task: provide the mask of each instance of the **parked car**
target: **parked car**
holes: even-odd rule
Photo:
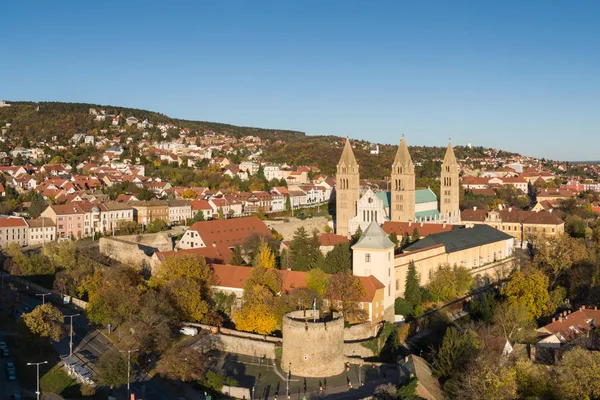
[[[10,398],[12,400],[22,400],[22,396],[19,394],[12,394]]]
[[[180,329],[180,333],[190,336],[196,336],[198,333],[198,329],[194,327],[189,327],[185,326],[187,327],[183,327]]]
[[[15,371],[7,371],[6,376],[7,374],[7,380],[10,381],[16,381],[16,376]]]
[[[5,342],[4,341],[0,341],[0,349],[7,348],[7,346]]]
[[[13,362],[8,362],[5,366],[5,368],[8,374],[10,371],[15,372],[15,366]]]
[[[9,350],[7,348],[3,348],[0,350],[2,357],[7,358],[10,356]]]

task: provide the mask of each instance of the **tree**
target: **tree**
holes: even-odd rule
[[[549,376],[547,368],[543,365],[535,364],[530,360],[526,358],[516,360],[515,367],[517,390],[519,398],[528,399],[543,399],[552,398],[552,389],[549,380]]]
[[[516,374],[513,367],[500,365],[496,360],[489,360],[483,357],[477,359],[460,378],[460,383],[458,384],[459,392],[458,398],[466,400],[478,400],[482,399],[497,400],[511,400],[516,398],[517,392]]]
[[[293,270],[302,271],[308,271],[313,260],[311,258],[311,252],[309,246],[309,237],[304,227],[300,227],[295,232],[290,247],[290,257],[292,261],[291,264]]]
[[[196,197],[196,193],[191,189],[188,188],[183,191],[182,196],[183,199],[195,199]]]
[[[149,233],[156,233],[167,230],[168,228],[168,223],[161,219],[155,219],[149,223],[148,224],[146,228],[146,232]]]
[[[31,333],[40,337],[48,338],[54,341],[58,341],[66,335],[66,328],[64,324],[64,318],[60,310],[50,303],[46,303],[38,306],[29,313],[23,315],[22,318],[25,325]]]
[[[575,348],[567,352],[559,362],[553,375],[554,391],[558,398],[567,400],[586,399],[595,399],[600,397],[600,353],[586,350],[576,346]]]
[[[244,302],[242,308],[238,311],[234,311],[233,318],[237,329],[265,335],[272,333],[277,328],[280,323],[277,311],[277,298],[264,286],[257,285],[244,289]]]
[[[477,354],[479,346],[479,341],[476,335],[473,331],[469,330],[465,332],[460,332],[456,327],[449,327],[445,334],[440,347],[437,352],[433,366],[433,370],[438,377],[446,378],[454,376],[465,371]]]
[[[366,292],[364,286],[359,278],[348,272],[346,273],[339,273],[330,277],[326,295],[333,307],[333,308],[343,312],[345,320],[349,322],[360,322],[364,321],[367,315],[363,309],[360,309],[358,305],[362,300]],[[341,301],[341,307],[338,306],[338,301]]]
[[[204,354],[190,346],[178,346],[172,348],[164,354],[158,364],[158,372],[162,375],[170,379],[177,380],[184,382],[188,382],[197,381],[203,379],[207,369],[207,358]]]
[[[382,384],[376,387],[373,395],[373,399],[378,400],[396,400],[398,397],[397,391],[398,392],[397,386],[392,383],[385,383],[387,384]]]
[[[145,352],[157,351],[161,353],[168,348],[171,344],[173,336],[173,328],[176,322],[176,311],[165,294],[156,290],[151,289],[142,295],[140,305],[140,309],[131,319],[132,325],[131,332],[138,346]]]
[[[554,288],[558,280],[563,274],[571,269],[573,265],[586,259],[587,253],[585,246],[580,240],[573,238],[567,234],[560,234],[550,238],[540,234],[530,239],[533,243],[534,251],[533,265],[547,274],[550,280],[550,288]]]
[[[121,354],[121,353],[115,350],[110,350],[101,356],[95,366],[95,377],[99,384],[111,387],[111,389],[127,383],[128,372],[127,361]]]
[[[548,291],[548,277],[542,272],[536,269],[528,268],[527,270],[519,271],[514,274],[501,292],[507,299],[510,305],[522,304],[526,307],[531,318],[540,318],[548,308],[550,297]]]
[[[259,245],[258,252],[255,256],[253,262],[253,267],[262,267],[266,269],[276,269],[276,263],[275,256],[271,250],[266,240],[262,237]]]
[[[418,274],[416,271],[416,267],[414,261],[410,260],[409,263],[407,273],[405,280],[405,288],[404,297],[406,300],[413,308],[421,304],[422,298],[422,289],[420,285],[420,279]]]
[[[224,211],[222,207],[219,207],[217,211],[217,219],[221,220],[224,219]]]
[[[363,234],[362,228],[359,225],[358,227],[354,234],[352,236],[351,234],[350,246],[352,246],[355,244],[359,241]]]
[[[413,243],[419,240],[420,238],[420,234],[417,228],[414,228],[414,229],[411,236],[411,242]]]
[[[42,195],[36,191],[33,191],[34,195],[33,193],[31,200],[31,204],[28,210],[30,218],[38,218],[44,210],[48,207],[48,203],[44,199]]]
[[[349,271],[351,270],[351,251],[349,243],[341,243],[334,246],[334,247],[325,257],[323,269],[326,273],[333,274]]]
[[[463,267],[451,267],[448,265],[442,265],[434,272],[433,272],[427,287],[433,299],[437,301],[446,301],[453,300],[469,291],[473,284],[473,278],[469,272]]]
[[[306,273],[306,287],[311,290],[312,290],[322,296],[326,293],[327,288],[329,280],[326,274],[320,269],[312,269]]]
[[[397,236],[396,232],[393,232],[388,235],[388,236],[391,241],[395,244],[395,248],[398,248],[400,244],[400,242]]]
[[[240,245],[236,245],[233,250],[232,255],[232,259],[231,264],[233,265],[237,265],[242,266],[240,265],[245,265],[245,261],[242,255],[242,249]]]
[[[496,306],[493,318],[495,326],[499,332],[499,335],[512,341],[517,340],[522,341],[535,336],[535,332],[536,324],[529,314],[528,308],[524,305],[518,302],[511,305],[507,302],[503,302]]]

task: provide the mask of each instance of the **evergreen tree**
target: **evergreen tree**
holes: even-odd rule
[[[320,249],[320,243],[318,239],[317,232],[313,232],[313,236],[309,242],[309,250],[311,261],[310,268],[313,269],[317,268],[322,269],[324,265],[325,260],[323,255]]]
[[[398,247],[400,243],[396,233],[394,232],[393,232],[388,236],[391,241],[395,244],[395,248],[397,248]]]
[[[358,242],[362,236],[363,232],[361,227],[359,226],[355,232],[351,237],[351,246],[352,246]]]
[[[350,271],[351,269],[351,252],[349,243],[341,243],[337,245],[326,255],[323,268],[326,273],[333,274]]]
[[[419,278],[414,261],[410,261],[408,267],[405,284],[405,289],[404,298],[414,307],[420,305],[422,300],[422,290],[419,283]]]
[[[407,247],[410,243],[410,239],[407,233],[405,232],[402,237],[401,244],[400,243],[400,248],[403,249]]]
[[[290,250],[291,266],[292,270],[303,271],[308,271],[312,263],[312,256],[309,245],[309,237],[304,227],[300,227],[295,231],[293,239],[290,245]]]
[[[417,228],[414,228],[411,238],[411,242],[413,242],[413,243],[419,240],[420,238],[420,234]]]
[[[242,256],[242,250],[240,245],[236,245],[233,250],[233,255],[231,263],[233,265],[245,265],[245,261],[243,257]]]

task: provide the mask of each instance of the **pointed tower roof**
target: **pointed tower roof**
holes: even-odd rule
[[[457,160],[454,153],[451,141],[449,141],[448,144],[444,158],[443,164],[449,164],[454,165],[452,164],[457,164]]]
[[[394,165],[398,164],[403,165],[408,165],[412,164],[412,160],[403,133],[401,139],[395,158],[394,163]]]
[[[343,163],[347,166],[353,165],[357,165],[357,163],[351,146],[349,138],[348,137],[345,143],[343,151],[338,164],[342,164]]]
[[[376,221],[372,221],[363,234],[359,240],[351,249],[388,249],[394,247],[395,245],[389,238],[388,236],[382,229]]]

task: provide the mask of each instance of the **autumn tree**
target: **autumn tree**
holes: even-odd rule
[[[533,265],[545,273],[549,278],[549,287],[554,288],[558,280],[577,263],[586,259],[587,253],[585,246],[580,240],[563,233],[552,237],[548,237],[540,234],[529,239],[533,242],[534,252]]]
[[[550,383],[549,374],[547,367],[543,365],[533,363],[529,358],[524,358],[516,361],[514,366],[516,376],[517,390],[519,398],[528,399],[545,399],[552,398],[552,388]]]
[[[189,382],[201,380],[205,375],[207,368],[207,357],[199,351],[189,346],[177,346],[172,348],[163,355],[158,364],[157,370],[161,375],[174,380],[178,380],[184,382]]]
[[[517,392],[516,372],[512,366],[504,365],[485,357],[478,357],[473,363],[469,365],[467,372],[460,376],[458,386],[458,392],[456,397],[462,400],[476,400],[485,399],[510,400],[516,398]]]
[[[109,386],[111,389],[126,384],[128,375],[127,360],[116,350],[110,350],[102,355],[98,360],[94,367],[95,377],[100,385]]]
[[[451,267],[448,265],[443,265],[431,274],[430,280],[427,287],[433,299],[439,301],[446,301],[453,300],[467,293],[473,287],[473,276],[463,267]]]
[[[254,258],[253,263],[253,267],[261,267],[267,269],[276,269],[276,261],[275,256],[272,251],[267,242],[262,236],[258,249],[257,253]]]
[[[215,280],[213,268],[206,263],[205,259],[192,254],[177,254],[166,259],[160,266],[156,276],[153,280],[152,285],[156,285],[166,292],[178,311],[181,318],[188,321],[201,321],[210,308],[211,294],[211,287]]]
[[[87,294],[89,301],[86,310],[88,317],[92,322],[103,325],[111,324],[117,325],[130,319],[133,314],[139,309],[140,293],[138,286],[141,282],[141,278],[138,272],[132,268],[110,268],[108,269],[96,270],[92,276],[87,279],[82,290]]]
[[[325,273],[320,269],[312,269],[306,273],[306,287],[309,289],[314,291],[321,296],[325,295],[328,285],[329,279]]]
[[[564,354],[563,358],[559,361],[553,374],[554,392],[557,398],[568,400],[585,399],[595,399],[600,398],[600,353],[589,351],[579,347],[576,347]]]
[[[493,318],[494,326],[497,330],[500,337],[504,337],[511,341],[523,341],[535,336],[536,323],[530,316],[528,308],[523,304],[519,302],[511,304],[507,302],[501,302],[495,309]]]
[[[352,262],[350,246],[349,243],[342,243],[335,245],[333,249],[327,253],[324,260],[323,269],[326,273],[335,274],[350,271]]]
[[[337,309],[342,312],[346,321],[351,322],[363,322],[367,317],[366,312],[362,309],[358,307],[366,293],[364,286],[359,277],[353,275],[349,272],[345,273],[339,273],[331,276],[327,287],[326,296],[330,301],[332,308]],[[338,302],[341,302],[341,307],[338,306]]]
[[[541,271],[533,268],[529,268],[525,270],[516,272],[511,278],[501,292],[507,299],[510,306],[520,304],[526,307],[531,318],[539,318],[548,310],[550,298],[548,291],[548,277]]]
[[[64,318],[60,310],[50,303],[46,303],[38,306],[29,313],[23,314],[22,318],[23,322],[30,332],[35,335],[41,337],[48,338],[54,341],[58,341],[66,335],[66,328],[64,324]]]
[[[131,332],[137,345],[145,351],[156,351],[160,353],[167,349],[171,344],[173,336],[173,329],[177,321],[176,318],[177,313],[164,292],[151,289],[141,296],[140,307],[139,311],[132,316],[131,321]]]

